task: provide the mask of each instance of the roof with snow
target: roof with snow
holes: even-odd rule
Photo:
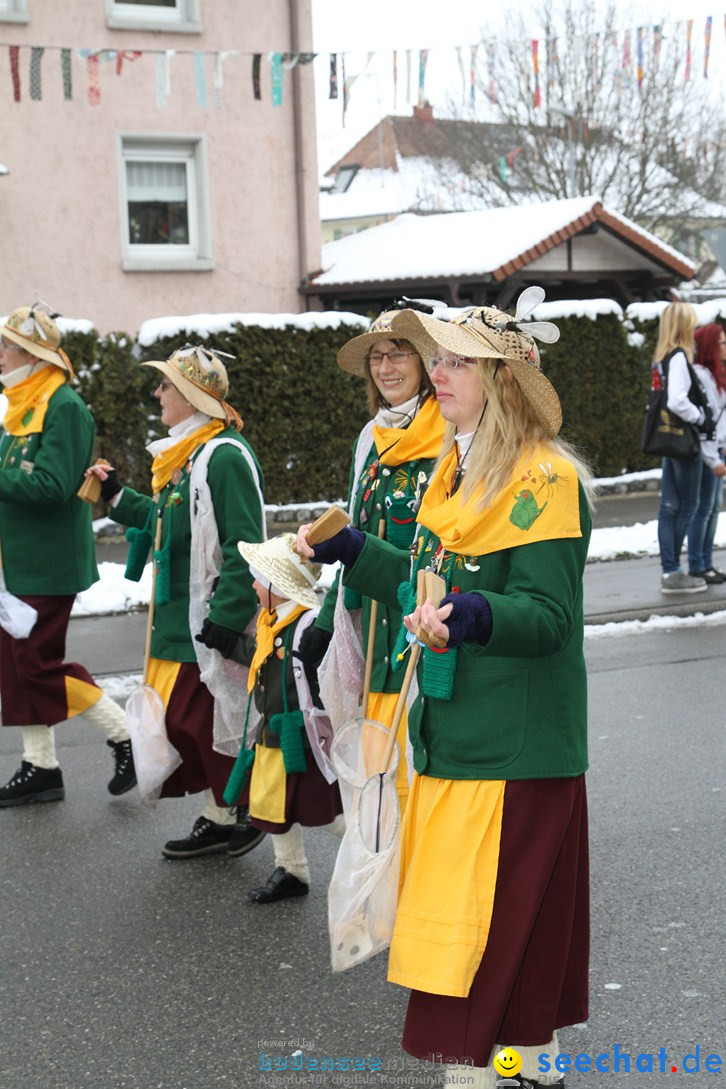
[[[670,288],[694,275],[695,267],[685,256],[633,222],[604,207],[598,196],[580,198],[474,211],[430,215],[402,214],[392,221],[326,244],[323,248],[323,271],[310,282],[308,293],[341,296],[341,289],[385,289],[391,292],[449,282],[500,285],[514,278],[520,284],[525,278],[547,286],[547,281],[572,285],[561,297],[580,297],[583,281],[622,281],[622,290],[612,295],[620,301],[660,297],[643,291],[647,283],[651,289]],[[640,285],[637,290],[627,289],[627,282]],[[601,288],[596,294],[610,294]]]

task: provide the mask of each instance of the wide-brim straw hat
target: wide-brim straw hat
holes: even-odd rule
[[[368,331],[349,340],[339,351],[337,355],[338,365],[347,372],[360,376],[365,375],[365,364],[369,350],[380,340],[407,339],[422,357],[425,349],[426,340],[418,326],[411,325],[409,334],[395,332],[396,321],[401,315],[412,313],[408,310],[392,309],[383,312],[374,320]],[[415,340],[418,336],[420,344]]]
[[[163,373],[187,401],[196,409],[214,418],[223,419],[231,423],[233,417],[239,418],[237,414],[226,401],[229,385],[226,368],[213,350],[199,346],[190,346],[177,350],[167,361],[147,361],[140,365],[155,368]]]
[[[32,355],[56,365],[73,376],[73,369],[67,354],[60,348],[61,331],[49,313],[37,306],[16,308],[8,317],[5,324],[0,330],[1,335],[19,346]]]
[[[238,542],[238,550],[250,566],[260,572],[272,585],[273,591],[306,607],[315,608],[319,605],[313,588],[321,575],[321,565],[310,561],[298,555],[293,549],[295,535],[291,533],[284,533],[265,542],[255,543],[242,541]]]
[[[401,311],[392,324],[392,335],[412,340],[416,336],[420,344],[422,333],[428,342],[423,348],[426,357],[432,358],[438,346],[457,355],[473,358],[501,360],[506,362],[526,399],[548,435],[555,438],[562,426],[562,410],[557,392],[541,370],[539,352],[534,338],[527,331],[516,329],[511,315],[492,307],[479,307],[467,309],[450,320],[445,320],[414,310]]]

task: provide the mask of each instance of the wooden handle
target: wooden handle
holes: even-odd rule
[[[422,605],[429,597],[437,608],[446,595],[447,591],[445,580],[433,572],[428,570],[423,571],[419,570],[417,584],[417,605]],[[417,640],[431,647],[442,648],[446,646],[446,641],[433,634],[419,623],[415,635]]]
[[[420,645],[414,641],[409,652],[409,660],[396,704],[392,721],[389,730],[389,737],[384,753],[381,774],[387,771],[396,741],[398,729],[401,721],[405,704],[418,660],[420,652]]]
[[[307,537],[308,544],[312,547],[316,544],[329,539],[350,524],[350,519],[347,513],[339,507],[333,506],[326,511],[316,520],[310,526]]]
[[[154,555],[152,553],[152,577],[151,594],[149,606],[144,654],[143,677],[144,686],[148,683],[148,675],[152,633],[155,611],[156,564]],[[161,542],[163,509],[161,506],[158,513],[154,543],[154,552],[160,550]]]
[[[101,480],[94,474],[90,474],[84,481],[77,493],[77,497],[93,505],[97,503],[101,496]],[[95,463],[96,465],[109,466],[109,462],[102,458],[98,458]]]
[[[367,649],[361,709],[362,717],[366,717],[368,700],[370,695],[373,659],[373,651],[375,640],[375,630],[377,621],[378,601],[373,597],[371,604]],[[385,532],[385,519],[381,517],[378,528],[378,538],[383,539]],[[339,593],[342,590],[339,585]]]

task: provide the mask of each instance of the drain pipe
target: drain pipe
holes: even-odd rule
[[[308,242],[306,224],[304,187],[305,183],[305,168],[303,160],[303,130],[301,77],[300,66],[296,65],[292,70],[292,89],[295,171],[295,182],[299,276],[299,290],[303,287],[308,277],[307,258],[307,246]],[[291,52],[296,53],[301,51],[298,12],[297,8],[299,0],[289,0],[289,12],[291,47]]]

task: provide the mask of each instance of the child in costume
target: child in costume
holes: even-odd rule
[[[318,616],[318,602],[313,588],[320,574],[320,565],[304,560],[293,551],[294,535],[288,533],[262,543],[239,542],[239,548],[250,569],[261,608],[255,639],[245,635],[238,642],[236,656],[249,666],[248,688],[258,721],[248,717],[242,749],[225,792],[225,801],[235,806],[244,788],[251,765],[249,808],[252,825],[273,835],[276,868],[265,885],[248,891],[248,900],[262,904],[309,893],[309,868],[304,849],[302,826],[330,826],[342,812],[340,795],[328,752],[332,734],[329,720],[320,706],[315,671],[307,671],[298,653],[301,636]],[[246,747],[254,737],[254,750]]]

